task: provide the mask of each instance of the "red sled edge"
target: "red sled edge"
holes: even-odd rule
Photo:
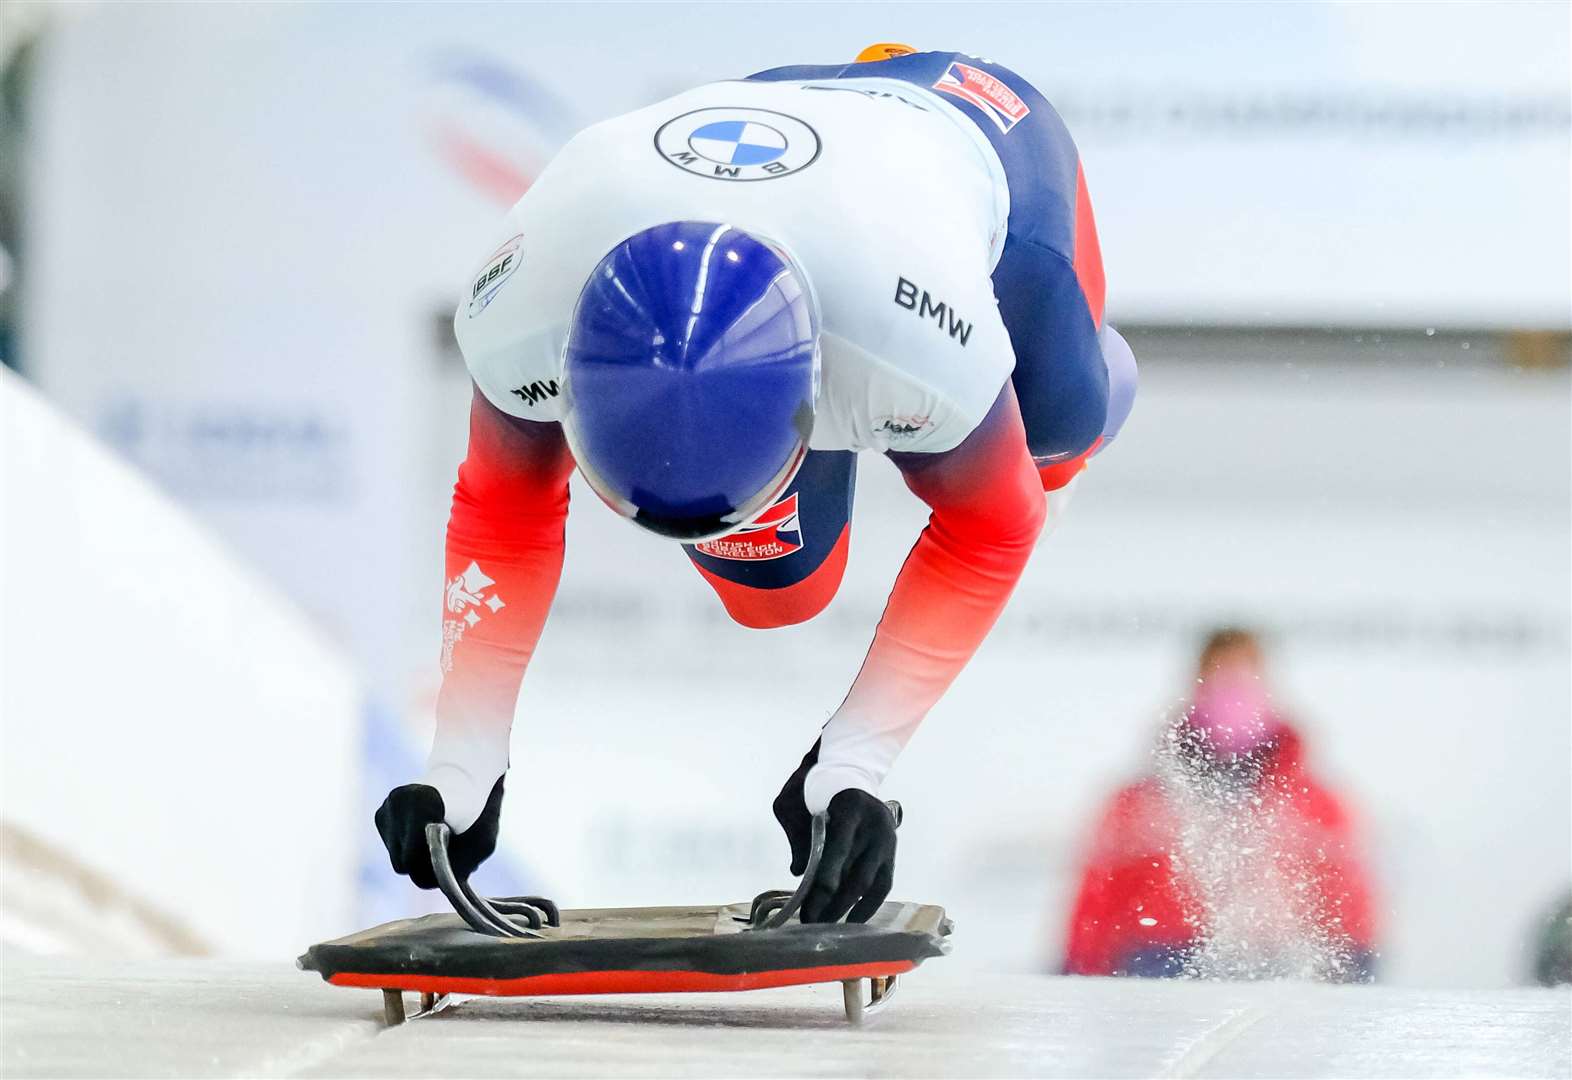
[[[338,972],[327,979],[332,985],[429,993],[501,996],[529,996],[639,993],[726,992],[892,976],[910,971],[917,965],[911,960],[903,960],[729,974],[689,971],[618,970],[549,974],[507,979],[427,975]]]

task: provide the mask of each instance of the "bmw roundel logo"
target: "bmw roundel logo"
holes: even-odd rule
[[[669,120],[657,130],[654,141],[657,151],[670,163],[694,175],[726,181],[756,181],[782,177],[805,168],[816,160],[821,148],[817,133],[806,122],[783,113],[753,108],[712,107],[693,111]]]

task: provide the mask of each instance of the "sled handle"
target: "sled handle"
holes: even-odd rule
[[[761,904],[756,900],[753,916],[754,929],[774,930],[783,926],[796,915],[803,903],[812,884],[825,847],[828,815],[821,811],[812,817],[810,853],[803,875],[795,891],[776,907],[776,901],[768,900]],[[903,811],[900,803],[889,799],[885,804],[890,811],[898,829],[903,819]]]
[[[449,855],[450,827],[442,821],[426,825],[426,838],[431,854],[433,870],[440,888],[459,915],[472,930],[489,936],[504,937],[543,937],[538,929],[540,922],[539,914],[528,915],[531,928],[520,927],[470,887],[467,880],[459,879],[453,869]],[[518,910],[523,904],[511,901],[504,905],[509,914],[524,914]]]
[[[494,897],[488,898],[492,907],[504,915],[525,917],[533,929],[540,929],[543,921],[546,926],[560,927],[561,923],[560,912],[557,905],[548,898],[537,896],[519,896],[515,897]]]

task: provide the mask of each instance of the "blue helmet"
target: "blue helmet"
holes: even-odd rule
[[[805,457],[819,381],[818,319],[806,279],[782,248],[725,224],[685,221],[649,227],[619,244],[599,262],[578,298],[565,348],[564,429],[582,474],[601,498],[620,513],[657,534],[687,542],[711,539],[746,524],[781,496]]]

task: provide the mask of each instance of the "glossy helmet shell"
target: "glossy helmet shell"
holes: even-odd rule
[[[688,542],[714,538],[745,524],[773,502],[791,481],[807,449],[819,376],[816,309],[805,277],[779,246],[722,223],[682,221],[653,226],[622,241],[599,262],[579,296],[565,349],[564,428],[582,473],[600,497],[620,513],[658,534]]]

